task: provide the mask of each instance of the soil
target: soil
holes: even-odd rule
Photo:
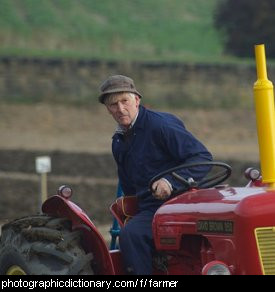
[[[0,103],[0,186],[0,219],[11,219],[32,214],[38,211],[39,192],[39,177],[35,172],[35,157],[39,155],[50,155],[52,159],[52,171],[48,177],[48,191],[49,195],[55,194],[58,187],[63,184],[69,184],[74,190],[73,200],[86,211],[93,221],[100,226],[110,226],[112,219],[107,207],[115,200],[117,184],[116,168],[110,152],[111,138],[116,125],[103,106],[93,107],[76,107],[61,105],[41,104],[29,105]],[[255,113],[251,110],[223,110],[219,109],[205,110],[175,109],[169,111],[182,119],[189,130],[204,143],[213,154],[215,159],[227,162],[233,166],[232,182],[238,182],[245,168],[258,163],[258,152]]]
[[[50,151],[56,150],[72,152],[101,153],[110,153],[111,138],[116,125],[103,106],[93,107],[76,107],[61,105],[38,104],[32,105],[4,104],[0,104],[0,131],[1,135],[0,144],[0,149],[14,149]],[[254,161],[258,161],[258,151],[255,115],[253,110],[236,109],[226,110],[217,109],[207,110],[174,109],[168,111],[175,114],[183,120],[187,128],[205,144],[215,157],[222,159],[236,159]]]

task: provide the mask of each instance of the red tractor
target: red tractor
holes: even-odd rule
[[[250,182],[246,187],[238,188],[219,184],[230,175],[231,169],[228,165],[221,163],[207,162],[213,169],[218,167],[223,169],[200,182],[188,181],[183,179],[183,188],[188,190],[174,197],[160,207],[156,213],[152,224],[156,250],[154,261],[155,274],[258,274],[275,272],[275,266],[272,262],[275,249],[271,247],[275,242],[275,190],[270,190],[262,183],[258,171],[251,169],[247,172]],[[103,274],[112,275],[125,274],[119,249],[109,251],[105,241],[87,215],[79,207],[69,200],[71,189],[65,186],[60,188],[59,195],[52,196],[42,205],[43,215],[30,216],[18,219],[3,226],[0,250],[0,274],[48,274],[52,275],[89,274]],[[111,206],[111,210],[121,226],[136,212],[136,197],[121,197]],[[166,171],[175,175],[178,168],[198,166],[194,164],[182,166]],[[152,179],[151,184],[163,174],[163,173]]]
[[[168,170],[152,179],[150,185],[159,178],[168,173],[177,178],[182,184],[182,189],[159,208],[154,217],[152,226],[156,251],[153,262],[154,274],[165,275],[182,274],[180,275],[201,274],[206,275],[217,274],[224,275],[275,274],[275,131],[274,104],[270,83],[266,83],[265,66],[262,47],[258,47],[258,70],[259,82],[255,84],[256,109],[262,173],[254,169],[247,169],[246,174],[249,181],[245,187],[233,187],[220,184],[231,175],[231,168],[225,163],[206,162],[211,170],[210,175],[198,182],[180,177],[176,172],[181,168],[197,167],[199,164],[187,164]],[[70,200],[71,190],[67,187],[61,187],[58,194],[45,201],[42,207],[43,215],[29,216],[11,222],[3,226],[0,247],[0,274],[13,275],[37,275],[41,274],[58,275],[89,275],[93,274],[110,275],[120,275],[125,273],[119,249],[109,250],[103,238],[85,212]],[[111,211],[122,227],[136,212],[136,197],[120,197],[111,207]]]

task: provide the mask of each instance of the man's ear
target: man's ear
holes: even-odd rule
[[[140,97],[137,95],[135,95],[136,103],[136,107],[138,108],[140,104]]]
[[[111,112],[106,103],[105,105],[107,110],[110,115],[111,113]]]

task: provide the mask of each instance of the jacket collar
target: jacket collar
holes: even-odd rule
[[[136,121],[133,127],[136,129],[139,128],[144,128],[145,124],[145,120],[146,108],[144,106],[140,105],[139,108],[139,113]]]

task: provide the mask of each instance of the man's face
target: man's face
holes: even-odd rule
[[[134,96],[128,93],[120,93],[113,96],[108,100],[106,102],[106,106],[110,114],[111,114],[118,124],[128,129],[132,122],[135,118],[137,114],[140,102],[140,98],[138,96],[134,95]]]

